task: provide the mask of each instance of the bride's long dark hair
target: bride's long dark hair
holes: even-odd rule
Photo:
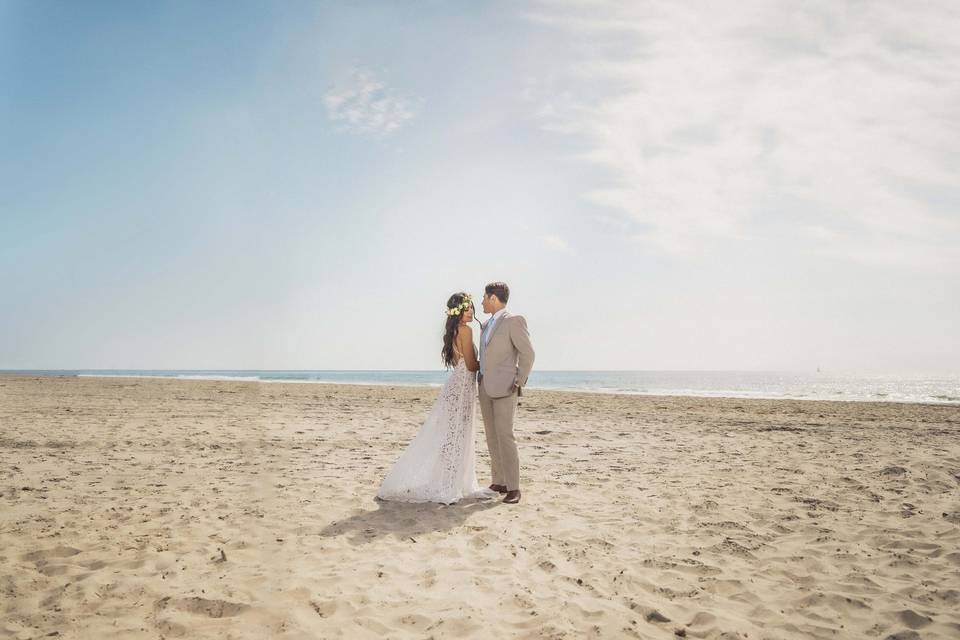
[[[443,347],[441,353],[444,365],[448,368],[452,367],[454,363],[454,358],[453,341],[455,337],[462,317],[463,310],[453,315],[447,315],[443,340]],[[454,309],[461,305],[468,296],[463,292],[459,292],[454,294],[447,300],[447,309]],[[471,309],[474,307],[471,302]]]

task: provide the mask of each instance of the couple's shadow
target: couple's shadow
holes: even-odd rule
[[[476,499],[464,500],[451,505],[443,505],[435,503],[410,503],[376,500],[377,509],[360,513],[343,520],[330,523],[320,533],[320,537],[332,537],[347,536],[349,541],[355,545],[365,544],[387,536],[416,541],[418,536],[434,532],[448,531],[463,525],[473,515],[501,505],[500,499]]]

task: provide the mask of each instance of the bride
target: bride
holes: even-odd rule
[[[461,292],[452,295],[447,302],[447,319],[441,354],[444,364],[452,370],[441,390],[438,399],[417,434],[387,474],[377,494],[378,499],[411,502],[435,502],[451,504],[465,498],[489,497],[496,494],[479,486],[476,476],[474,434],[474,410],[477,393],[476,373],[479,368],[469,323],[474,319],[474,307],[469,294]]]

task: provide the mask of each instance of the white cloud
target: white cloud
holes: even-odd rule
[[[808,239],[816,249],[860,261],[911,265],[920,268],[960,270],[960,157],[960,38],[960,12],[953,3],[769,3],[764,0],[751,3],[597,2],[543,2],[526,18],[562,35],[577,57],[565,76],[538,90],[543,128],[579,138],[584,144],[583,159],[609,170],[609,180],[583,195],[590,201],[620,212],[637,226],[640,239],[673,254],[695,253],[715,239],[755,239],[773,226]]]
[[[573,250],[565,240],[559,236],[555,235],[548,235],[543,237],[543,241],[546,246],[551,249],[562,253],[573,254]]]
[[[329,119],[344,125],[347,130],[361,134],[376,136],[389,135],[415,116],[415,100],[404,96],[387,86],[367,70],[352,69],[344,81],[339,83],[326,93],[323,99]]]

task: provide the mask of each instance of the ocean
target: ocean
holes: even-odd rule
[[[534,370],[528,384],[528,388],[604,393],[709,397],[904,402],[960,404],[960,376],[912,376],[779,372],[695,371],[544,371]],[[4,373],[32,375],[53,375],[119,377],[154,377],[209,380],[240,380],[270,382],[440,386],[449,374],[445,371],[275,370],[82,370],[0,370]]]

